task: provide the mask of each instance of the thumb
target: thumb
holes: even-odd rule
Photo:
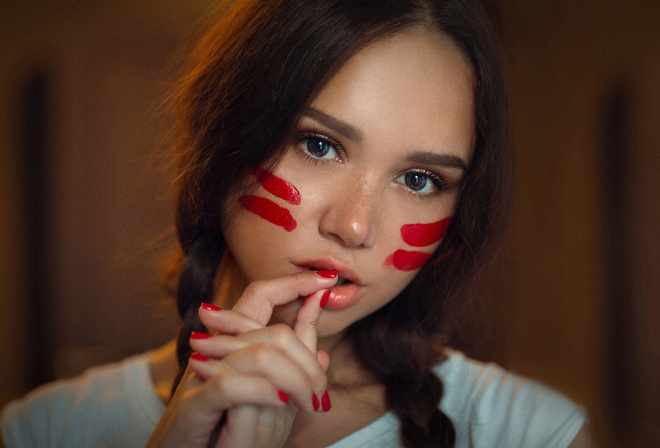
[[[321,315],[322,309],[331,294],[331,290],[320,290],[308,297],[303,303],[298,312],[293,328],[294,332],[313,354],[317,354],[317,327],[319,319]]]
[[[328,352],[324,350],[317,350],[317,359],[323,370],[325,373],[328,370],[330,361],[330,357]]]

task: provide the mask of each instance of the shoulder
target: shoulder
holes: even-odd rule
[[[443,380],[444,392],[440,406],[441,410],[451,419],[456,429],[458,440],[470,440],[473,446],[519,446],[568,447],[586,422],[586,415],[583,409],[561,394],[537,382],[511,373],[495,364],[478,362],[467,357],[461,352],[448,349],[446,361],[435,367],[434,372]]]
[[[147,353],[115,363],[89,369],[79,377],[57,381],[38,388],[23,398],[10,403],[2,412],[2,431],[5,444],[9,447],[20,446],[106,446],[111,445],[109,436],[121,432],[126,434],[125,440],[140,440],[143,445],[164,410],[164,406],[155,395],[150,376]],[[148,432],[144,440],[139,439],[145,425]]]

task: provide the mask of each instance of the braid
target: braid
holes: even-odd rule
[[[349,328],[348,338],[352,342],[357,356],[363,364],[385,387],[385,395],[387,406],[398,418],[401,423],[401,440],[405,447],[454,447],[455,431],[453,425],[447,416],[439,410],[439,403],[443,393],[442,381],[431,370],[433,365],[445,359],[436,349],[430,334],[421,330],[415,323],[415,311],[410,309],[408,298],[402,294],[383,308]]]
[[[218,242],[219,237],[201,234],[194,238],[187,251],[181,269],[181,273],[177,290],[177,308],[182,321],[182,326],[177,339],[176,355],[179,367],[179,371],[173,384],[171,394],[173,395],[185,371],[191,351],[189,340],[191,333],[197,331],[206,331],[198,316],[197,311],[203,302],[212,300],[214,293],[213,281],[217,269],[224,244],[224,240]]]
[[[433,374],[431,370],[413,369],[406,373],[410,376],[391,377],[386,388],[386,398],[390,407],[397,415],[401,423],[401,436],[405,447],[453,447],[455,440],[455,431],[453,425],[447,416],[438,409],[439,401],[443,393],[443,385],[439,378]],[[412,405],[413,400],[417,405]]]
[[[379,310],[349,327],[346,337],[353,347],[357,358],[362,364],[385,388],[386,405],[400,420],[400,438],[404,447],[454,447],[456,435],[455,429],[449,417],[440,410],[439,405],[444,392],[443,382],[431,369],[446,359],[442,346],[447,329],[443,317],[448,309],[453,307],[461,289],[462,279],[471,277],[478,269],[477,259],[466,255],[464,236],[459,229],[461,219],[457,216],[437,251],[413,280],[396,298]]]

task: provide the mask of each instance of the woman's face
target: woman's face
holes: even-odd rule
[[[462,181],[473,151],[475,136],[473,105],[473,73],[469,63],[450,41],[421,30],[408,30],[372,43],[350,59],[326,85],[304,113],[283,158],[271,174],[258,167],[253,173],[262,185],[249,196],[233,196],[229,205],[240,204],[240,209],[223,227],[228,246],[246,280],[268,279],[309,269],[337,269],[341,278],[321,316],[318,328],[320,337],[335,334],[389,302],[409,283],[440,242],[455,210]],[[302,299],[275,309],[272,320],[292,324]]]

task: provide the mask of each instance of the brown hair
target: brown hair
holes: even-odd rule
[[[476,147],[450,229],[437,251],[403,292],[381,309],[351,326],[347,335],[364,367],[386,386],[387,406],[400,418],[402,441],[406,447],[453,446],[455,437],[453,425],[438,408],[443,385],[430,369],[442,359],[434,344],[442,330],[440,322],[445,305],[486,259],[505,228],[510,206],[511,171],[509,125],[506,93],[494,35],[478,4],[470,0],[251,0],[235,2],[199,43],[177,93],[179,117],[178,161],[179,165],[176,232],[183,255],[178,274],[177,304],[183,323],[176,348],[180,371],[174,390],[190,356],[189,338],[192,331],[204,330],[196,314],[200,303],[213,299],[213,280],[226,246],[219,223],[223,204],[229,192],[243,181],[253,167],[278,158],[303,110],[344,62],[371,41],[416,25],[451,39],[471,63],[475,74]]]

